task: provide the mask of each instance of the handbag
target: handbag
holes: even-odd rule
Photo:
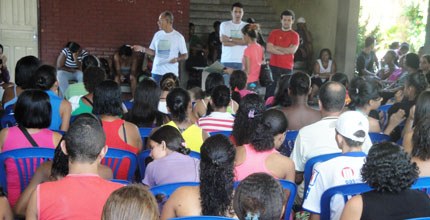
[[[261,64],[259,79],[259,82],[262,87],[266,87],[273,83],[274,82],[271,70],[269,65],[265,60],[265,62]]]

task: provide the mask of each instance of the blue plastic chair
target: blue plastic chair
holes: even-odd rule
[[[2,128],[6,128],[15,126],[17,125],[16,121],[14,117],[14,113],[10,113],[8,114],[4,114],[0,119],[0,123]]]
[[[139,127],[139,131],[142,141],[144,148],[144,150],[146,145],[147,139],[149,136],[153,128],[149,127]]]
[[[134,103],[130,101],[125,101],[123,102],[125,106],[127,109],[127,110],[131,110],[131,108],[132,108]]]
[[[109,181],[113,182],[125,185],[128,185],[132,183],[126,180],[116,179],[112,179]]]
[[[285,140],[282,146],[279,151],[284,155],[289,157],[290,156],[293,149],[294,148],[295,140],[298,134],[298,130],[287,130]]]
[[[139,171],[142,179],[144,178],[146,169],[146,164],[145,162],[148,157],[150,157],[150,154],[151,150],[144,150],[146,151],[142,151],[139,155],[138,153],[138,161]],[[191,151],[189,155],[190,156],[192,157],[200,160],[200,153],[192,151]]]
[[[230,137],[232,132],[233,131],[217,131],[213,132],[210,132],[209,135],[212,136],[219,134],[221,134],[227,137]]]
[[[198,182],[181,182],[179,183],[173,183],[160,185],[150,188],[151,193],[156,197],[160,195],[164,196],[165,201],[166,200],[172,195],[174,191],[180,187],[185,186],[199,186],[200,183]]]
[[[320,216],[322,220],[326,219],[330,219],[330,203],[331,199],[334,195],[339,194],[343,196],[345,204],[348,199],[348,197],[366,192],[373,190],[371,187],[364,183],[358,184],[352,184],[333,187],[329,189],[324,192],[321,198],[321,214]],[[430,177],[420,177],[411,187],[411,189],[421,190],[427,192],[425,193],[430,194]]]
[[[369,132],[369,136],[372,142],[372,144],[375,144],[386,141],[391,141],[391,137],[388,135],[381,133],[379,133]]]
[[[14,163],[18,170],[21,193],[29,183],[37,168],[44,162],[48,160],[52,160],[54,156],[54,149],[49,148],[37,147],[30,147],[28,148],[23,148],[4,152],[0,153],[0,184],[3,188],[6,193],[7,191],[6,172],[5,161],[10,158]]]
[[[311,158],[306,162],[304,172],[304,198],[306,198],[306,196],[308,193],[309,184],[313,173],[313,168],[315,164],[319,162],[323,162],[331,159],[338,156],[343,155],[340,153],[334,153],[330,154],[327,154],[321,155]]]
[[[385,129],[387,125],[389,120],[388,115],[388,111],[392,106],[392,104],[385,104],[387,105],[382,105],[378,108],[378,112],[379,111],[383,113],[383,123],[381,124],[380,125],[382,129]]]
[[[223,217],[219,216],[187,216],[189,217],[184,217],[170,218],[170,220],[234,220],[234,218]]]
[[[284,216],[284,220],[289,220],[290,218],[291,213],[293,204],[294,204],[294,200],[296,196],[297,191],[297,187],[295,183],[285,180],[279,180],[283,188],[289,190],[290,194],[288,198],[287,203],[285,209]]]
[[[331,212],[330,211],[330,207],[331,199],[334,195],[339,194],[343,196],[345,204],[347,202],[348,198],[348,196],[351,196],[359,194],[373,190],[372,189],[372,188],[366,184],[362,183],[358,183],[360,184],[352,184],[333,187],[325,191],[322,196],[320,202],[321,208],[320,219],[323,220],[329,220]]]
[[[128,159],[130,162],[130,166],[128,169],[127,177],[127,181],[132,182],[133,182],[134,176],[137,166],[137,156],[133,153],[129,151],[122,150],[113,148],[109,148],[107,153],[101,163],[108,166],[112,169],[113,173],[113,178],[118,180],[117,175],[121,164],[124,159]]]

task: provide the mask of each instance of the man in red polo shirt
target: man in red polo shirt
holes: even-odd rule
[[[292,73],[294,62],[294,54],[297,50],[299,45],[299,37],[298,33],[293,30],[292,26],[294,22],[295,16],[294,12],[291,10],[287,10],[281,13],[281,21],[280,19],[282,25],[281,29],[276,29],[271,32],[268,39],[267,46],[267,51],[271,54],[270,59],[270,66],[272,71],[274,82],[266,88],[266,98],[273,96],[278,81],[281,76],[285,74],[289,75],[293,74]]]

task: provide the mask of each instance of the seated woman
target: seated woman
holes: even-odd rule
[[[416,163],[419,169],[419,176],[421,177],[426,176],[430,176],[430,116],[428,115],[420,119],[417,123],[414,128],[412,139],[412,147],[411,152],[412,162]]]
[[[155,160],[148,164],[145,172],[145,176],[142,183],[151,187],[168,183],[183,182],[199,182],[199,160],[188,156],[191,150],[185,147],[185,143],[181,135],[177,129],[171,126],[166,125],[159,128],[150,136],[148,144],[151,151],[150,156]]]
[[[384,56],[383,59],[384,64],[384,68],[382,68],[378,71],[376,75],[382,80],[384,80],[388,83],[391,84],[395,82],[401,75],[403,70],[396,65],[397,56],[395,51],[393,50],[388,50]]]
[[[265,107],[263,99],[256,94],[249,94],[242,99],[234,121],[231,139],[235,146],[241,146],[250,142],[250,138],[252,133],[253,133],[253,129],[248,128],[256,128],[262,117],[264,110],[265,112]]]
[[[49,100],[49,96],[43,91],[30,89],[22,92],[17,101],[14,116],[19,126],[2,129],[0,133],[0,152],[4,152],[17,149],[34,146],[32,143],[33,140],[37,146],[54,149],[61,140],[61,134],[52,131],[48,129],[51,122],[51,106]],[[6,163],[7,181],[8,195],[9,201],[13,207],[17,201],[20,194],[20,190],[19,173],[13,161],[7,160]],[[26,137],[26,133],[29,134],[29,138]]]
[[[254,92],[251,91],[246,89],[247,77],[247,75],[244,71],[240,70],[234,70],[230,76],[230,82],[229,80],[230,87],[232,90],[232,98],[235,102],[240,103],[240,100],[245,96]]]
[[[201,149],[200,176],[200,186],[195,186],[191,187],[186,186],[178,189],[173,193],[165,204],[162,211],[161,218],[163,220],[175,217],[207,215],[218,216],[234,216],[232,208],[234,177],[233,169],[236,150],[227,137],[219,134],[210,137],[205,141]]]
[[[103,208],[102,216],[101,220],[127,220],[131,219],[138,220],[159,220],[159,213],[157,204],[155,199],[151,192],[145,187],[139,184],[133,184],[131,185],[125,186],[116,190],[110,195],[105,204]]]
[[[140,127],[158,127],[167,122],[170,121],[169,117],[165,114],[159,111],[158,107],[160,99],[159,98],[161,93],[160,89],[155,81],[151,78],[145,78],[140,82],[139,82],[134,93],[134,97],[133,106],[129,112],[124,115],[124,119]]]
[[[288,95],[291,101],[291,105],[287,106],[279,106],[275,108],[283,112],[286,118],[288,118],[288,130],[298,130],[321,119],[321,115],[320,111],[314,109],[308,106],[308,97],[311,91],[311,86],[310,88],[311,81],[310,77],[306,73],[300,72],[295,72],[291,77],[289,81]],[[279,83],[286,83],[286,77],[282,77]]]
[[[409,116],[406,121],[405,126],[404,132],[405,132],[402,145],[407,153],[411,153],[412,151],[413,145],[412,141],[414,134],[415,128],[419,122],[425,118],[426,116],[430,115],[430,91],[423,91],[418,97],[415,106],[412,107]],[[427,132],[424,129],[423,132]]]
[[[38,184],[49,181],[55,181],[63,178],[68,175],[69,171],[68,166],[68,157],[62,151],[59,145],[55,150],[53,160],[45,162],[38,167],[31,180],[29,184],[21,194],[14,208],[14,213],[20,216],[25,216],[29,200],[32,193],[36,188]],[[113,174],[111,169],[104,165],[99,164],[98,169],[99,176],[105,179],[109,180],[113,178]],[[92,117],[86,115],[85,113],[78,117]]]
[[[93,112],[91,113],[98,115],[102,121],[104,131],[106,134],[106,143],[110,148],[114,148],[129,151],[136,154],[140,152],[142,148],[142,140],[137,126],[120,118],[123,113],[122,108],[121,93],[119,85],[115,82],[111,80],[106,80],[97,85],[94,91],[93,101]],[[116,179],[126,179],[128,164],[124,163],[125,164],[120,166],[120,170]]]
[[[390,142],[383,142],[373,146],[370,150],[365,163],[361,171],[363,180],[374,190],[353,197],[347,203],[343,211],[341,219],[347,220],[364,219],[406,219],[430,216],[430,200],[426,193],[422,191],[410,189],[410,186],[415,182],[418,177],[418,169],[415,163],[411,163],[410,157],[397,144]]]
[[[166,73],[162,78],[160,82],[160,86],[161,90],[160,99],[159,103],[158,108],[159,111],[165,114],[169,114],[167,107],[166,98],[169,92],[173,89],[179,87],[179,81],[177,77],[177,76],[172,73]]]
[[[428,83],[430,84],[430,54],[424,54],[420,59],[419,69],[421,70],[426,77]]]
[[[203,142],[208,136],[208,134],[190,120],[189,115],[189,111],[191,108],[190,94],[187,91],[181,88],[174,88],[167,96],[167,105],[168,109],[171,114],[171,121],[165,124],[172,126],[176,128],[181,132],[182,136],[185,141],[187,147],[196,152],[200,152],[200,148]]]
[[[334,60],[332,59],[332,55],[330,49],[326,48],[325,48],[320,51],[320,52],[319,56],[315,63],[313,68],[314,72],[312,78],[312,91],[310,95],[311,100],[316,94],[317,96],[319,89],[324,82],[328,81],[331,77],[332,75],[336,73],[336,64]]]
[[[52,107],[51,118],[51,123],[48,129],[67,131],[69,127],[70,120],[71,114],[71,105],[68,101],[61,98],[55,93],[58,91],[58,84],[56,76],[56,70],[54,67],[47,65],[42,65],[37,69],[32,77],[34,88],[39,89],[45,91],[49,95],[49,99]]]
[[[228,87],[224,85],[220,85],[213,89],[211,97],[210,104],[213,108],[213,112],[206,116],[199,119],[198,122],[198,126],[208,133],[212,132],[221,131],[232,131],[233,126],[234,122],[234,116],[227,112],[228,105],[231,101],[230,96],[230,91]]]
[[[75,116],[84,113],[91,113],[93,108],[93,94],[95,89],[97,85],[105,79],[105,74],[104,70],[99,67],[98,67],[93,66],[89,67],[84,70],[83,83],[87,92],[87,94],[79,98],[79,103],[77,108],[72,112],[72,116]]]
[[[381,133],[381,128],[378,119],[369,116],[370,111],[376,110],[380,107],[382,99],[383,99],[380,94],[382,87],[380,83],[374,79],[370,78],[365,79],[361,77],[355,77],[351,82],[349,88],[349,93],[351,100],[350,104],[348,106],[350,110],[354,110],[360,112],[368,118],[370,127],[368,132],[372,132]]]
[[[79,44],[75,42],[68,42],[64,48],[63,48],[58,57],[56,66],[58,70],[56,76],[57,74],[59,85],[59,89],[63,95],[67,89],[69,85],[69,80],[74,80],[78,82],[83,82],[82,61],[83,58],[88,55],[88,51],[82,50]]]
[[[33,56],[25,56],[19,60],[16,64],[15,69],[15,81],[16,85],[6,88],[3,94],[2,101],[3,109],[7,109],[9,106],[13,106],[16,102],[19,96],[24,90],[32,87],[31,77],[39,66],[41,65],[41,61],[37,58]]]
[[[234,194],[233,203],[234,210],[237,216],[240,220],[255,219],[281,219],[283,213],[286,196],[282,186],[281,185],[278,180],[265,173],[254,173],[240,182]]]
[[[129,45],[122,45],[118,50],[113,56],[113,66],[116,73],[115,76],[115,80],[118,84],[122,84],[120,83],[126,80],[125,79],[130,81],[131,89],[133,95],[136,88],[137,82],[137,77],[138,61],[137,57],[133,52],[133,51]]]
[[[208,115],[213,111],[213,107],[211,107],[210,102],[212,91],[215,87],[221,85],[225,85],[223,76],[219,73],[210,73],[206,79],[205,84],[205,98],[200,100],[196,102],[196,104],[193,109],[193,111],[194,115],[198,118]],[[236,114],[238,108],[238,104],[235,101],[231,100],[227,108],[227,112],[231,114]]]
[[[263,172],[273,176],[279,179],[285,179],[294,182],[295,176],[295,169],[293,161],[289,158],[280,154],[276,149],[277,149],[284,143],[286,131],[288,126],[288,122],[283,113],[275,109],[271,109],[263,113],[263,116],[260,122],[255,129],[251,137],[250,143],[237,147],[237,152],[235,160],[235,180],[239,182],[251,174],[258,172]]]

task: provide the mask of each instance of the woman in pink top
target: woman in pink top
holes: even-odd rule
[[[23,131],[27,131],[39,147],[55,148],[61,138],[61,134],[47,129],[50,125],[51,121],[51,106],[48,95],[44,92],[40,90],[25,90],[18,98],[15,108],[15,113],[14,115],[18,126],[3,129],[0,133],[0,152],[4,152],[33,146],[23,133]],[[11,160],[7,160],[6,165],[7,179],[9,200],[13,208],[20,194],[20,187],[21,189],[17,168]]]
[[[278,179],[285,179],[294,182],[295,178],[295,170],[293,161],[289,158],[282,155],[275,150],[284,143],[286,130],[288,126],[288,122],[284,115],[280,110],[272,109],[264,112],[261,120],[251,137],[250,144],[246,144],[242,146],[237,147],[237,153],[235,159],[235,180],[240,181],[254,173],[261,172],[269,174]]]
[[[247,89],[252,91],[256,91],[260,87],[259,82],[260,68],[263,61],[263,56],[264,50],[262,46],[257,43],[258,32],[259,26],[258,24],[247,24],[242,28],[243,38],[248,45],[244,51],[244,54],[242,62],[242,70],[246,73],[248,77],[247,82]],[[230,68],[226,68],[225,72],[232,74],[234,70]]]

